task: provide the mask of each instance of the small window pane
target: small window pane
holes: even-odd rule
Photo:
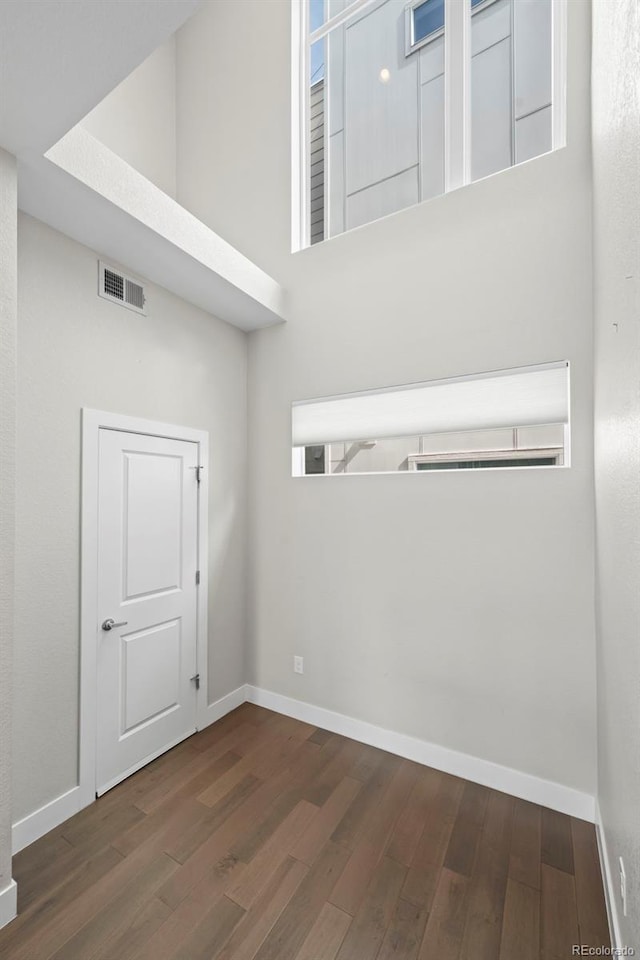
[[[313,32],[323,25],[326,19],[326,7],[325,0],[309,0],[309,32]]]
[[[552,42],[551,21],[551,0],[471,0],[471,179],[477,180],[548,151],[552,148],[551,123],[552,82],[551,59]]]
[[[413,36],[412,40],[414,45],[428,36],[444,28],[444,0],[428,0],[413,9]]]
[[[309,446],[305,448],[305,475],[325,474],[325,446]]]

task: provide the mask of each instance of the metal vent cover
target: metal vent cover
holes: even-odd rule
[[[124,274],[119,270],[108,265],[102,261],[98,261],[99,271],[98,294],[103,298],[119,304],[145,316],[145,308],[146,299],[143,285],[138,281]]]

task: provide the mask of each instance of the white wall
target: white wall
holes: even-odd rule
[[[176,186],[175,38],[171,37],[121,83],[81,121],[81,126],[168,194],[175,198]]]
[[[146,318],[97,297],[97,254],[24,215],[19,220],[19,297],[15,688],[21,692],[14,705],[14,822],[77,784],[80,432],[80,409],[85,406],[207,429],[210,435],[210,464],[209,699],[213,701],[244,682],[246,406],[246,335],[153,285],[149,285]]]
[[[638,638],[640,619],[640,432],[640,286],[638,278],[640,250],[640,25],[636,1],[619,0],[613,17],[607,0],[596,0],[594,7],[593,70],[593,125],[596,389],[595,393],[598,626],[598,732],[599,798],[621,944],[640,950],[640,649]],[[623,918],[619,893],[618,859],[624,857],[628,885],[629,915]]]
[[[589,96],[590,6],[569,3],[569,147],[296,254],[290,254],[290,3],[222,0],[204,6],[177,35],[178,197],[185,205],[289,288],[289,323],[250,337],[250,410],[251,620],[248,679],[258,685],[593,793],[595,789],[595,677],[593,539],[591,215]],[[573,464],[572,469],[307,479],[291,479],[290,408],[292,400],[560,359],[572,363]],[[305,656],[305,676],[292,674],[293,653]]]
[[[11,882],[11,816],[12,794],[11,771],[11,707],[13,695],[12,676],[12,650],[14,639],[14,577],[15,531],[16,349],[17,288],[17,175],[15,158],[0,148],[0,444],[0,895]]]

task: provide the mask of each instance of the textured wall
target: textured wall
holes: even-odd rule
[[[292,255],[290,249],[290,3],[222,0],[198,11],[177,36],[178,195],[182,203],[285,284],[289,293],[289,323],[250,336],[250,401],[251,623],[247,679],[261,686],[589,792],[595,793],[595,664],[593,508],[590,99],[590,5],[569,3],[569,147]],[[291,478],[290,421],[293,400],[560,359],[571,360],[573,457],[571,470],[486,471],[308,480]],[[305,675],[292,673],[293,654],[305,656]]]
[[[19,313],[15,675],[19,696],[14,703],[14,737],[15,821],[77,784],[80,432],[80,410],[84,406],[208,429],[210,437],[210,580],[209,584],[210,700],[216,699],[244,682],[246,403],[246,335],[154,285],[149,285],[146,318],[97,297],[97,255],[33,219],[21,216],[18,241],[20,280]]]
[[[594,283],[595,297],[595,427],[598,618],[598,753],[600,806],[621,943],[640,952],[640,543],[640,222],[640,27],[637,0],[618,0],[613,17],[609,0],[595,0],[593,44]],[[623,918],[619,893],[618,857],[624,858],[627,876],[629,913]]]
[[[0,149],[0,470],[0,893],[11,881],[11,744],[12,652],[14,633],[14,552],[16,367],[17,273],[17,180],[15,158]]]

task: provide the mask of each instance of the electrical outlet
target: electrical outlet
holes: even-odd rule
[[[623,913],[623,917],[627,915],[627,889],[626,876],[623,859],[620,856],[619,861],[620,893]]]
[[[294,656],[294,672],[298,674],[304,674],[304,668],[303,657],[299,656]]]

